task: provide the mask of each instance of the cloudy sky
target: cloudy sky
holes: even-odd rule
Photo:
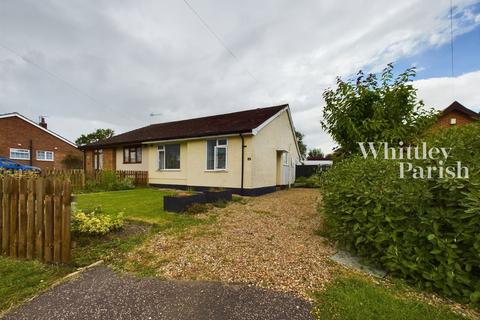
[[[451,77],[450,16],[450,0],[359,1],[319,0],[292,1],[288,0],[212,0],[100,1],[73,0],[43,1],[0,0],[0,113],[17,111],[36,121],[39,115],[46,115],[49,128],[72,140],[97,128],[113,128],[119,133],[155,122],[162,122],[284,103],[290,103],[296,128],[304,133],[309,147],[319,147],[328,152],[335,145],[319,126],[323,106],[322,91],[334,84],[336,75],[348,78],[360,69],[370,72],[378,72],[389,62],[395,62],[399,69],[415,66],[419,69],[416,84],[420,96],[429,107],[444,108],[454,99],[475,110],[480,112],[480,4],[478,0],[454,0],[453,17],[454,47],[454,78]]]

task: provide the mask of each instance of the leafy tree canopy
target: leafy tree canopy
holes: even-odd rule
[[[410,68],[395,77],[393,73],[393,64],[388,64],[379,77],[374,74],[365,75],[360,70],[356,80],[344,81],[337,77],[337,88],[324,90],[323,96],[326,102],[323,114],[322,126],[340,146],[342,153],[351,154],[359,151],[358,142],[369,142],[384,141],[394,145],[401,141],[407,144],[429,127],[435,120],[435,112],[431,109],[425,109],[422,101],[417,99],[416,91],[411,82],[416,74],[415,68]]]
[[[324,157],[324,153],[322,152],[320,148],[313,148],[315,149],[310,149],[308,153],[308,157],[310,158],[311,157],[319,157],[323,158]]]
[[[111,137],[115,134],[113,129],[97,129],[96,131],[87,134],[83,134],[74,142],[79,146],[100,141]]]
[[[296,138],[300,153],[301,159],[304,159],[306,155],[307,147],[303,141],[304,136],[305,135],[298,131],[295,131]]]

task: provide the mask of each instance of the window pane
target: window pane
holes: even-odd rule
[[[226,169],[226,148],[224,147],[217,147],[217,169]]]
[[[159,170],[163,170],[164,168],[164,156],[165,154],[163,150],[162,150],[158,152],[159,156]]]
[[[208,140],[207,143],[207,170],[214,170],[214,153],[216,142],[216,140]]]
[[[218,145],[226,145],[227,144],[227,140],[225,139],[221,139],[223,140],[218,140],[217,146]]]
[[[47,152],[46,153],[46,159],[49,160],[53,160],[53,157],[54,153],[49,151]]]
[[[135,148],[131,148],[130,151],[130,161],[131,163],[135,163],[136,161],[136,152]]]
[[[27,149],[11,149],[10,152],[10,158],[14,159],[18,159],[29,160],[30,158],[30,151]]]
[[[166,145],[165,148],[165,168],[168,169],[180,169],[180,145],[178,144],[174,144],[170,145]]]
[[[136,152],[136,161],[140,163],[141,161],[142,163],[142,149],[141,147],[137,147]]]
[[[129,159],[129,150],[128,148],[124,148],[124,163],[126,163],[130,162]]]

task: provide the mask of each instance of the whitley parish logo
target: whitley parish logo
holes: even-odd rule
[[[427,143],[423,142],[421,145],[413,146],[404,146],[403,142],[399,143],[398,147],[393,147],[389,146],[388,142],[367,142],[368,150],[364,142],[358,142],[363,157],[366,159],[371,155],[375,159],[383,157],[386,160],[394,160],[399,161],[399,170],[400,178],[404,178],[409,174],[415,179],[450,178],[465,179],[469,178],[469,168],[462,165],[460,161],[456,161],[454,166],[446,166],[447,160],[451,152],[452,148],[436,147],[428,148]],[[436,162],[436,166],[424,166],[414,165],[411,160],[432,160]]]

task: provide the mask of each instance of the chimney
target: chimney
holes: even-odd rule
[[[44,116],[40,116],[40,118],[39,125],[44,128],[47,129],[47,124],[45,120],[45,117]]]

